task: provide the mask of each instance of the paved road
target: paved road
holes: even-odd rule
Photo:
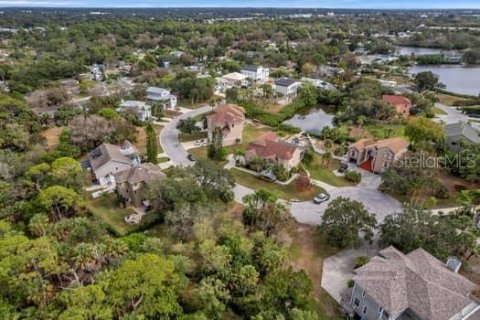
[[[368,210],[376,214],[379,222],[383,220],[385,216],[394,212],[400,211],[402,207],[398,201],[383,193],[370,187],[360,185],[357,187],[347,187],[337,188],[332,186],[328,189],[331,196],[331,201],[337,197],[342,196],[357,200],[362,202]],[[160,134],[160,142],[163,149],[174,165],[189,166],[195,164],[187,158],[188,153],[182,146],[178,138],[178,131],[176,128],[179,120],[203,114],[211,111],[211,106],[205,106],[185,113],[173,120],[164,127]],[[322,215],[326,208],[329,202],[326,202],[319,205],[315,204],[311,201],[306,201],[302,202],[292,202],[290,205],[291,212],[298,222],[315,225],[320,224]],[[235,201],[241,202],[244,196],[255,191],[251,189],[237,184],[234,189]]]
[[[455,123],[459,121],[463,121],[467,122],[468,121],[468,117],[464,114],[463,114],[458,110],[454,107],[448,106],[444,104],[440,103],[435,103],[435,106],[445,112],[446,114],[441,115],[437,115],[435,119],[438,121],[441,121],[446,124]]]
[[[200,108],[187,112],[169,122],[160,132],[160,144],[165,153],[167,154],[173,164],[177,165],[186,166],[190,166],[195,163],[191,161],[187,158],[188,153],[181,145],[178,136],[179,132],[176,128],[180,120],[196,116],[210,112],[213,108],[210,106],[205,106]]]

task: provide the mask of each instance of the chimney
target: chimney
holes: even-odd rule
[[[459,270],[462,264],[462,263],[457,257],[451,256],[452,257],[448,257],[448,259],[446,263],[446,267],[452,271],[456,273],[458,273]]]

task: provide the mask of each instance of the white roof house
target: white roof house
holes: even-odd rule
[[[148,87],[146,91],[147,93],[147,100],[154,103],[157,102],[161,102],[164,106],[166,108],[175,108],[177,104],[177,98],[176,96],[171,94],[170,90],[164,88],[156,87]]]

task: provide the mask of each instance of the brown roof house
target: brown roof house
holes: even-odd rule
[[[97,182],[102,186],[111,186],[115,184],[113,174],[140,165],[140,159],[138,150],[128,141],[124,141],[121,145],[116,145],[104,143],[90,152],[88,156],[89,163]]]
[[[233,104],[222,104],[215,108],[214,112],[207,116],[208,138],[210,142],[212,139],[213,131],[219,127],[223,135],[223,145],[226,146],[233,145],[241,142],[245,120],[245,112],[243,108]]]
[[[347,155],[349,162],[355,163],[358,166],[365,170],[377,173],[381,173],[387,168],[391,166],[394,162],[397,159],[406,152],[409,144],[404,138],[391,138],[389,139],[379,140],[377,141],[373,139],[362,139],[353,144],[349,147]]]
[[[408,116],[412,107],[412,103],[411,100],[406,97],[399,95],[382,95],[382,100],[388,103],[394,107],[396,109],[397,113],[403,116]]]
[[[146,186],[152,181],[165,179],[166,175],[161,171],[160,167],[151,163],[143,163],[138,166],[129,168],[125,170],[113,174],[115,180],[117,195],[128,205],[132,205],[136,207],[140,207],[145,206],[144,197],[144,191]]]
[[[480,306],[471,295],[475,287],[473,283],[457,273],[461,265],[460,261],[453,257],[449,258],[446,264],[441,262],[423,249],[417,249],[405,255],[393,247],[389,247],[380,251],[378,256],[372,258],[369,263],[355,270],[354,284],[353,288],[346,291],[343,297],[342,306],[353,317],[365,320],[462,320],[480,320]]]
[[[274,132],[269,132],[254,141],[250,142],[245,151],[245,160],[247,164],[252,161],[255,157],[259,157],[270,163],[277,163],[283,166],[288,171],[296,167],[300,163],[302,156],[302,149],[295,144],[280,140]]]

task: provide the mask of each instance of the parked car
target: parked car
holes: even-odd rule
[[[189,153],[187,156],[187,158],[191,161],[196,161],[195,157],[193,155]]]
[[[329,200],[330,199],[330,195],[327,193],[321,193],[314,197],[313,201],[315,204],[319,204]]]
[[[344,163],[341,163],[339,168],[338,171],[340,173],[345,173],[348,169],[348,164]]]

